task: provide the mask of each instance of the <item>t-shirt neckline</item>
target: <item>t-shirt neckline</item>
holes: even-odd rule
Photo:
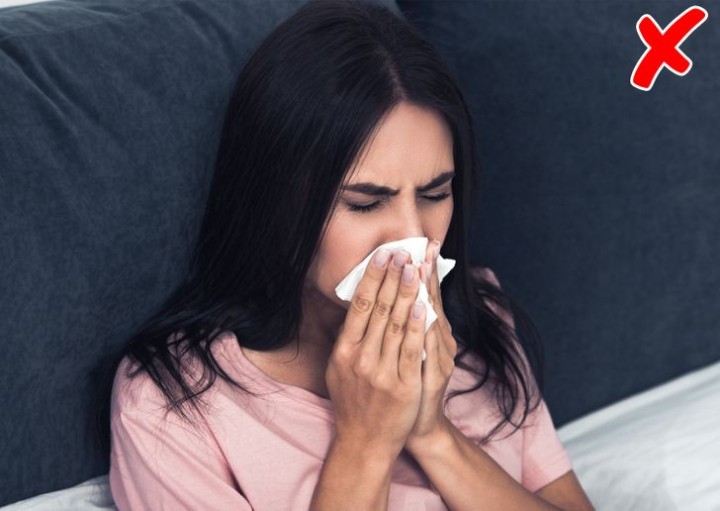
[[[250,376],[256,381],[260,382],[266,387],[283,394],[297,401],[303,402],[323,409],[329,411],[333,410],[331,400],[322,397],[306,389],[293,385],[280,382],[272,378],[252,363],[243,352],[241,343],[233,333],[226,341],[231,343],[232,355],[226,351],[226,355],[232,360],[237,362],[241,368],[244,375]]]

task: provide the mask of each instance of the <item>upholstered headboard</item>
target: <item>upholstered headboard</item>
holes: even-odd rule
[[[3,354],[0,360],[0,505],[70,486],[109,471],[108,453],[98,450],[94,418],[99,393],[97,368],[106,355],[125,342],[134,329],[155,310],[183,276],[205,201],[226,104],[236,76],[252,50],[268,32],[305,2],[301,0],[263,1],[239,0],[58,0],[0,10],[0,290]],[[381,1],[398,12],[393,0]]]
[[[681,50],[694,62],[689,73],[681,77],[663,68],[649,92],[630,85],[631,72],[646,49],[635,28],[642,15],[650,14],[663,29],[690,6],[683,2],[586,2],[569,0],[501,2],[491,0],[418,2],[398,0],[398,5],[437,47],[457,75],[472,107],[479,145],[482,195],[474,220],[470,249],[476,265],[490,266],[531,315],[544,339],[546,366],[546,398],[557,427],[580,415],[720,359],[720,146],[717,142],[720,119],[720,6],[710,3],[702,4],[710,16],[681,43]]]

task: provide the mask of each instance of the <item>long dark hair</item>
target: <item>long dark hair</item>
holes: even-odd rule
[[[238,76],[227,107],[212,182],[198,240],[183,283],[115,356],[111,376],[125,354],[140,364],[131,377],[144,369],[167,397],[168,411],[173,410],[192,423],[187,403],[197,410],[202,393],[211,387],[218,375],[230,384],[247,391],[220,368],[209,347],[223,332],[232,331],[245,347],[263,351],[277,349],[297,339],[302,316],[301,299],[303,283],[335,205],[345,175],[366,146],[385,115],[401,101],[433,109],[443,116],[452,131],[456,176],[452,186],[456,205],[442,250],[443,257],[457,260],[456,268],[443,280],[442,300],[459,347],[455,365],[475,372],[479,379],[474,387],[450,394],[450,398],[490,383],[503,418],[483,440],[487,441],[508,422],[518,429],[539,402],[540,394],[533,391],[535,381],[542,389],[542,356],[537,332],[525,313],[508,294],[470,268],[467,256],[467,220],[473,199],[480,198],[472,118],[455,79],[434,48],[420,36],[411,24],[381,5],[360,0],[310,0],[271,32],[249,59]],[[198,386],[183,378],[185,355],[202,362],[203,376]],[[489,304],[512,312],[521,330],[531,335],[518,337]],[[101,437],[106,447],[109,443],[107,407]],[[482,367],[471,362],[479,357]]]

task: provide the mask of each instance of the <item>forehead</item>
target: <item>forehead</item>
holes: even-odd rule
[[[357,165],[348,173],[347,182],[376,182],[390,185],[394,177],[402,179],[415,177],[423,182],[434,176],[437,172],[453,169],[453,142],[451,132],[443,117],[433,110],[401,102],[380,123],[376,133],[359,159]]]

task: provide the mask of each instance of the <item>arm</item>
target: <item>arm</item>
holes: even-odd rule
[[[573,470],[571,470],[564,475],[535,492],[544,499],[568,511],[596,511],[583,489]]]
[[[341,443],[336,440],[332,444],[320,475],[310,506],[310,511],[334,510],[371,511],[387,510],[393,460],[386,456],[377,456],[361,446],[357,448]]]
[[[134,380],[128,389],[126,381],[123,377],[114,389],[111,422],[110,487],[113,499],[119,511],[147,509],[158,510],[219,510],[252,511],[250,504],[235,486],[233,477],[222,453],[206,423],[199,419],[199,432],[172,413],[164,417],[162,398],[151,382]]]
[[[443,415],[423,436],[410,438],[406,447],[423,469],[438,492],[453,511],[474,510],[592,510],[592,506],[574,476],[571,462],[556,433],[546,404],[542,400],[540,405],[528,418],[528,426],[513,434],[522,434],[522,483],[518,482],[511,476],[482,449],[464,435]],[[514,330],[515,325],[511,315],[488,302],[489,307]],[[431,295],[437,303],[442,304],[438,288],[439,284],[436,278],[431,280]],[[481,274],[499,289],[499,283],[491,269],[480,269]],[[525,366],[529,368],[523,352],[519,349]],[[532,491],[541,490],[537,495]]]
[[[570,472],[544,487],[535,495],[514,479],[484,451],[461,433],[451,422],[447,420],[447,425],[432,437],[413,446],[411,452],[432,482],[448,506],[453,511],[515,510],[530,511],[593,511],[592,507],[579,484],[573,484],[574,474]],[[555,506],[561,503],[564,507]]]

